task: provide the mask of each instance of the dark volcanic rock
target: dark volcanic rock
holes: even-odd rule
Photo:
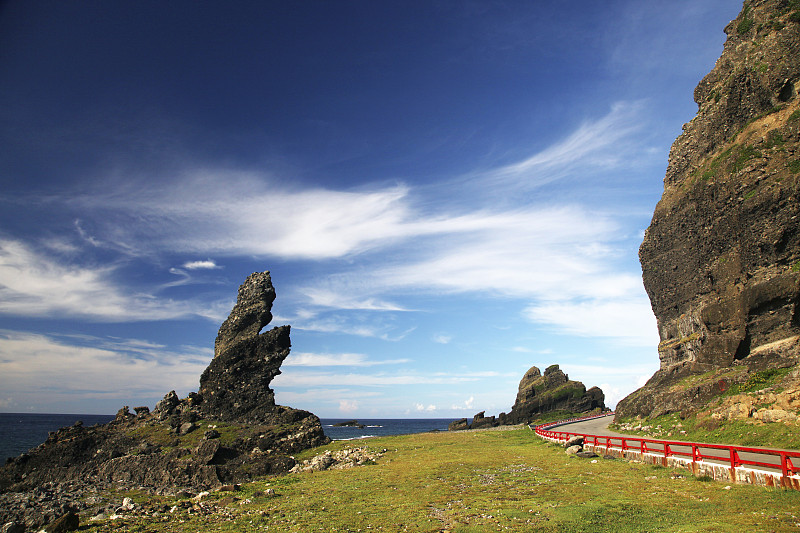
[[[268,272],[251,274],[239,288],[236,304],[229,316],[221,326],[216,339],[214,359],[201,376],[199,394],[203,398],[199,409],[208,417],[246,422],[270,420],[275,406],[274,393],[269,387],[271,380],[280,373],[279,367],[290,352],[290,326],[281,326],[264,333],[259,332],[272,320],[271,307],[276,295]]]
[[[334,427],[354,427],[362,429],[365,427],[363,424],[359,424],[357,420],[351,420],[349,421],[341,422],[333,424]]]
[[[467,418],[463,418],[452,422],[448,425],[448,431],[454,431],[465,430],[469,429],[469,424]]]
[[[127,406],[121,408],[112,422],[87,428],[80,423],[52,432],[46,442],[26,454],[8,461],[0,470],[0,525],[9,521],[24,521],[28,527],[41,527],[69,511],[84,511],[91,506],[81,496],[86,490],[119,489],[144,489],[159,493],[172,493],[182,489],[203,490],[251,479],[256,476],[287,472],[296,464],[291,455],[303,449],[327,443],[319,419],[309,412],[276,405],[269,385],[289,351],[289,326],[284,326],[263,334],[258,333],[271,317],[270,308],[275,296],[269,273],[252,274],[239,290],[239,299],[230,316],[220,329],[214,359],[202,376],[200,394],[192,393],[182,401],[172,390],[152,410],[138,406],[134,415]],[[42,486],[54,488],[42,494]]]
[[[478,429],[490,427],[495,427],[497,424],[496,420],[494,416],[486,417],[484,410],[474,415],[472,423],[470,427],[472,429]]]
[[[583,383],[571,380],[557,365],[550,365],[542,375],[539,369],[535,366],[528,370],[520,382],[515,403],[511,410],[504,418],[504,423],[508,424],[529,423],[539,415],[552,411],[566,411],[574,413],[588,412],[596,409],[605,410],[604,393],[597,387],[593,387],[587,391]]]
[[[800,78],[800,10],[783,0],[746,0],[742,13],[724,29],[728,39],[714,69],[700,82],[694,93],[699,112],[672,146],[661,198],[639,251],[645,285],[658,323],[660,368],[646,385],[617,404],[618,417],[653,416],[669,412],[695,412],[734,383],[746,381],[754,372],[796,366],[800,355],[800,160],[800,104],[797,94]]]
[[[597,387],[593,387],[587,391],[583,383],[570,380],[557,365],[552,365],[545,370],[544,376],[536,366],[529,369],[520,382],[515,404],[509,414],[501,413],[497,416],[486,417],[484,412],[476,413],[470,425],[465,418],[452,422],[448,427],[450,431],[530,423],[542,414],[554,411],[562,411],[572,413],[581,413],[597,410],[606,410],[603,391]]]

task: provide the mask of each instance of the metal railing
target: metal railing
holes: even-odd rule
[[[800,451],[793,451],[715,444],[621,436],[595,435],[566,431],[554,431],[550,428],[578,421],[614,415],[606,413],[542,424],[534,428],[537,435],[550,441],[565,442],[574,436],[583,437],[585,446],[624,458],[634,458],[642,460],[649,458],[652,463],[659,459],[663,466],[680,466],[691,469],[695,475],[702,474],[717,479],[724,477],[734,482],[760,484],[800,490]]]

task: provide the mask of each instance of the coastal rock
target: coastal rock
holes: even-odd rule
[[[763,379],[763,386],[791,386],[799,381],[774,370],[796,368],[800,359],[800,148],[800,24],[796,23],[800,10],[781,0],[747,0],[740,15],[725,28],[727,38],[724,49],[713,70],[701,80],[693,94],[699,110],[672,146],[661,199],[656,207],[639,252],[644,284],[658,322],[660,368],[644,386],[618,403],[617,418],[652,417],[675,411],[685,416],[707,410],[710,402],[734,385],[743,385],[753,378]]]
[[[469,424],[467,418],[463,418],[452,422],[448,425],[448,431],[454,431],[465,430],[469,429]]]
[[[588,391],[582,382],[570,380],[557,364],[547,367],[543,373],[535,366],[529,369],[523,377],[519,385],[515,403],[510,412],[504,417],[506,424],[530,423],[541,414],[553,411],[563,411],[573,413],[579,413],[605,409],[603,390],[597,387],[592,387]]]
[[[485,417],[485,412],[483,411],[474,415],[472,423],[470,427],[472,429],[478,429],[492,427],[498,426],[496,421],[495,416]]]
[[[265,333],[259,333],[272,320],[271,307],[276,296],[269,272],[252,273],[239,288],[236,304],[228,317],[220,327],[215,343],[215,356],[201,376],[198,394],[203,398],[199,409],[206,417],[246,423],[271,421],[275,406],[274,393],[269,387],[271,380],[280,373],[279,367],[290,352],[290,326],[277,327]]]
[[[89,516],[119,509],[115,507],[107,508],[82,496],[86,491],[131,489],[172,494],[182,488],[199,491],[250,480],[258,476],[288,472],[296,463],[291,455],[304,449],[328,443],[318,418],[309,412],[276,405],[269,383],[289,351],[288,325],[264,334],[258,332],[272,316],[269,311],[274,295],[269,272],[251,275],[239,290],[239,299],[230,316],[220,329],[216,345],[216,355],[201,379],[201,393],[191,393],[183,400],[172,390],[152,409],[137,407],[135,416],[125,405],[111,423],[86,427],[80,422],[51,433],[45,442],[24,455],[10,460],[0,470],[0,523],[23,520],[28,527],[42,527],[68,511],[83,512]],[[198,439],[196,432],[202,432],[204,438]]]
[[[451,431],[495,427],[503,425],[529,424],[545,413],[562,410],[565,414],[583,413],[593,411],[606,411],[603,391],[597,386],[587,390],[581,382],[569,380],[568,376],[556,364],[548,367],[543,374],[536,366],[530,368],[524,375],[520,382],[515,404],[509,413],[501,413],[497,416],[485,417],[485,410],[474,415],[471,425],[466,419],[455,420],[447,427]]]
[[[361,429],[365,427],[362,423],[361,425],[357,420],[351,420],[349,421],[341,422],[333,424],[333,427],[355,427]]]
[[[156,404],[153,412],[161,418],[168,416],[174,413],[175,409],[180,404],[180,400],[174,389],[164,396],[164,398]]]

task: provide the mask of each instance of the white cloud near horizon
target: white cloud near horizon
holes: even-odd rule
[[[338,386],[354,386],[377,387],[403,385],[443,385],[479,381],[482,376],[474,374],[435,374],[425,375],[413,373],[402,374],[398,373],[388,374],[380,373],[374,374],[354,373],[316,372],[304,372],[286,371],[275,378],[272,383],[276,388],[305,387],[324,387],[334,383]]]
[[[214,354],[210,348],[186,347],[184,351],[166,350],[160,345],[133,339],[83,337],[70,339],[17,331],[0,330],[0,389],[13,400],[16,405],[30,404],[41,391],[47,391],[49,402],[55,398],[68,399],[135,399],[148,396],[159,398],[173,389],[184,395],[198,387],[200,375]],[[80,345],[71,341],[84,340]]]
[[[367,355],[355,353],[346,353],[336,354],[322,353],[318,354],[314,353],[293,353],[283,362],[282,366],[326,367],[333,366],[345,366],[368,367],[372,366],[402,364],[412,361],[409,359],[377,360],[370,360]]]

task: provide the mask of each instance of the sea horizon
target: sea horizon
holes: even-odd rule
[[[28,413],[0,412],[0,461],[4,462],[10,457],[16,457],[45,442],[50,432],[56,431],[61,428],[71,426],[80,421],[87,426],[109,422],[114,419],[115,414],[58,413]],[[354,440],[372,437],[418,433],[433,431],[446,431],[449,423],[460,418],[358,418],[348,417],[326,418],[320,417],[320,422],[326,435],[333,440]],[[366,427],[335,427],[334,424],[355,420]]]

